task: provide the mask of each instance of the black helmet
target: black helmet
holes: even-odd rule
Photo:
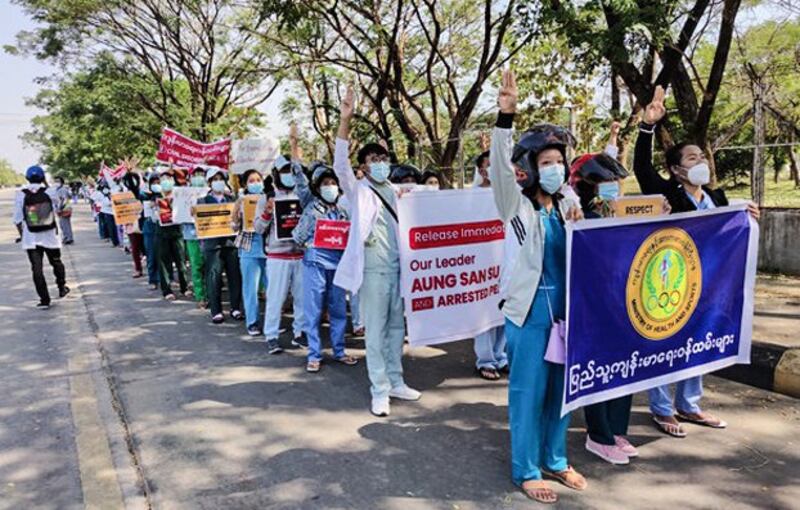
[[[592,184],[626,178],[630,174],[620,162],[605,153],[597,153],[595,154],[585,154],[575,159],[572,164],[570,170],[570,182],[573,183],[580,181],[585,181]]]
[[[321,162],[314,162],[311,167],[312,176],[310,180],[310,187],[313,194],[319,196],[320,182],[326,178],[331,178],[335,180],[338,187],[339,183],[339,180],[334,171],[333,168]]]
[[[398,184],[404,179],[411,177],[415,180],[413,181],[418,184],[422,175],[419,169],[413,165],[405,163],[407,164],[399,164],[391,165],[391,168],[389,180],[393,183]]]
[[[544,149],[554,148],[562,152],[566,161],[566,148],[575,146],[576,141],[570,130],[551,124],[537,124],[526,131],[521,137],[514,147],[512,155],[512,162],[522,168],[529,176],[528,183],[528,187],[539,182],[539,175],[537,161],[538,156]]]

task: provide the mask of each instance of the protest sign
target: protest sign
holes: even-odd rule
[[[242,203],[243,215],[243,230],[246,232],[254,232],[254,224],[256,212],[256,208],[259,200],[262,195],[246,195],[243,199]]]
[[[191,167],[201,164],[217,166],[224,169],[228,169],[231,141],[227,139],[209,143],[203,143],[190,138],[169,128],[163,128],[161,137],[156,157],[158,161],[184,167]]]
[[[504,322],[498,307],[500,299],[500,268],[503,254],[504,226],[497,213],[491,189],[473,188],[468,190],[417,191],[403,195],[398,201],[400,261],[401,265],[401,287],[404,300],[410,345],[429,345],[472,337]]]
[[[634,195],[632,196],[621,196],[614,201],[615,217],[638,216],[660,216],[663,212],[664,195]]]
[[[279,240],[291,240],[293,230],[298,223],[302,213],[299,199],[289,198],[276,198],[274,202],[274,220],[276,223],[276,238]]]
[[[235,205],[234,203],[221,203],[219,204],[199,204],[195,206],[195,223],[198,239],[205,239],[231,236],[235,235],[231,224]]]
[[[579,222],[568,230],[567,250],[568,256],[567,347],[562,415],[573,409],[714,371],[736,363],[749,363],[758,236],[758,226],[746,210],[746,205],[742,205],[652,218],[599,219]]]
[[[159,224],[162,226],[170,226],[174,224],[172,206],[172,201],[171,196],[167,198],[160,198],[156,199],[157,212]]]
[[[317,219],[313,241],[313,247],[318,248],[337,250],[344,250],[347,245],[350,227],[350,222],[338,220]]]
[[[112,208],[115,222],[118,225],[124,225],[137,223],[142,212],[143,208],[142,203],[136,198],[132,192],[111,193]]]
[[[279,152],[279,141],[273,138],[258,138],[254,139],[236,140],[232,144],[232,161],[230,169],[234,174],[241,174],[248,170],[253,169],[257,170],[265,176],[270,171],[273,163]]]
[[[207,193],[207,188],[191,187],[175,187],[172,193],[172,210],[173,222],[181,224],[186,223],[193,223],[194,219],[191,213],[191,209],[197,204],[198,199],[204,197]]]

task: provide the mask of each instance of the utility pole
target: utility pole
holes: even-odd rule
[[[763,207],[765,182],[764,173],[764,148],[765,138],[764,99],[763,97],[764,89],[763,85],[759,77],[753,84],[754,98],[754,143],[753,164],[751,174],[751,191],[752,199],[759,207]]]
[[[571,104],[566,106],[565,106],[569,111],[569,129],[573,136],[577,139],[576,131],[576,127],[575,106]],[[575,156],[575,149],[568,146],[567,152],[568,160],[571,161]]]

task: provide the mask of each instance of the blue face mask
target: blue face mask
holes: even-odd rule
[[[264,187],[263,183],[258,182],[260,183],[248,183],[247,185],[247,189],[248,193],[253,194],[261,194],[263,191]]]
[[[608,201],[615,200],[618,198],[620,189],[619,183],[616,181],[612,181],[610,182],[602,182],[598,184],[598,197],[603,200]]]
[[[220,180],[215,180],[211,182],[211,188],[214,192],[219,193],[221,193],[225,191],[226,187],[226,185],[224,181]]]
[[[544,192],[548,194],[554,194],[560,188],[564,181],[564,165],[560,164],[552,164],[539,169],[539,185]]]
[[[206,181],[204,176],[196,176],[191,178],[191,183],[192,187],[205,187],[206,185]]]
[[[173,189],[174,185],[173,181],[169,180],[166,180],[161,182],[161,188],[163,192],[171,192]]]
[[[152,184],[150,187],[151,192],[157,194],[161,193],[162,191],[162,186],[159,184]]]
[[[283,187],[288,188],[293,188],[295,185],[295,180],[294,176],[290,173],[280,173],[280,181]]]
[[[322,199],[331,204],[335,203],[339,195],[339,189],[337,185],[328,185],[320,187],[320,195]]]
[[[378,183],[384,183],[388,178],[391,170],[389,164],[386,162],[377,162],[373,163],[370,163],[369,167],[370,169],[370,175],[373,180]]]

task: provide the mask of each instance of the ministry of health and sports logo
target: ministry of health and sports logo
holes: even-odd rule
[[[626,304],[629,318],[636,331],[646,338],[653,340],[662,340],[675,334],[683,327],[692,315],[701,295],[702,279],[702,271],[697,247],[687,232],[679,228],[664,228],[653,233],[645,239],[637,251],[632,262],[626,286]]]

